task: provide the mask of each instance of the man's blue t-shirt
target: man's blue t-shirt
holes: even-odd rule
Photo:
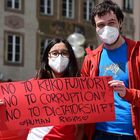
[[[126,43],[125,43],[120,46],[120,47],[113,50],[108,50],[105,48],[103,49],[100,60],[99,69],[99,76],[112,76],[114,80],[122,80],[127,88],[129,84],[128,80],[128,76],[127,55],[127,47]],[[118,94],[119,93],[114,92],[114,99],[116,120],[111,122],[104,122],[96,123],[96,129],[99,130],[107,132],[117,133],[122,134],[129,135],[133,135],[132,121],[131,118],[131,108],[129,103],[125,100],[121,98]]]

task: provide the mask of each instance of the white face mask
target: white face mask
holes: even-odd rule
[[[60,73],[64,72],[67,67],[69,62],[69,58],[65,58],[60,55],[58,57],[54,58],[50,57],[52,58],[48,58],[49,60],[48,65],[49,63],[49,65],[52,69],[54,72]]]
[[[118,28],[109,26],[106,26],[104,27],[97,32],[100,38],[104,43],[109,44],[113,44],[117,39],[119,35],[119,31]]]

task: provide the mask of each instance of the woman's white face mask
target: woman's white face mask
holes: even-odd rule
[[[50,67],[51,67],[53,71],[57,73],[61,73],[65,71],[69,63],[69,58],[65,57],[67,58],[65,58],[60,55],[58,57],[54,58],[52,57],[47,59],[50,61],[48,63]]]
[[[102,41],[107,44],[111,45],[112,44],[117,40],[119,35],[119,31],[118,28],[109,26],[106,26],[104,27],[97,32],[97,33],[99,36],[101,40]]]

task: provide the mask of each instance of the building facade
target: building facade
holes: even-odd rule
[[[90,12],[93,6],[103,0],[1,0],[0,3],[0,50],[0,80],[6,80],[11,79],[15,81],[20,80],[26,80],[31,78],[35,76],[36,71],[39,67],[45,44],[49,42],[52,38],[57,37],[62,37],[67,38],[71,34],[75,32],[79,32],[83,34],[86,38],[85,47],[90,47],[94,49],[99,42],[95,32],[95,28],[91,26],[90,19]],[[125,18],[123,29],[124,34],[130,38],[136,40],[140,40],[140,18],[139,14],[140,2],[139,0],[116,0],[116,3],[118,3],[124,12]]]
[[[36,3],[31,0],[25,1],[27,0],[1,0],[0,3],[0,55],[0,73],[1,79],[7,80],[9,79],[16,80],[20,80],[25,79],[29,76],[33,75],[33,74],[35,70],[35,66],[36,62],[35,63],[36,53],[36,32],[38,28],[38,22],[36,16]]]

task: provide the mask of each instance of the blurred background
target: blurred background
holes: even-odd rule
[[[63,37],[71,41],[75,41],[73,48],[77,55],[77,59],[80,67],[85,54],[84,49],[88,47],[92,49],[96,48],[99,43],[100,43],[98,38],[96,35],[95,28],[91,26],[90,18],[90,14],[92,7],[104,0],[0,0],[0,81],[11,81],[26,80],[32,78],[35,74],[40,65],[41,58],[43,53],[44,47],[52,38],[57,37]],[[123,27],[123,34],[129,38],[136,40],[140,40],[140,0],[112,0],[117,3],[123,11],[125,16]]]

